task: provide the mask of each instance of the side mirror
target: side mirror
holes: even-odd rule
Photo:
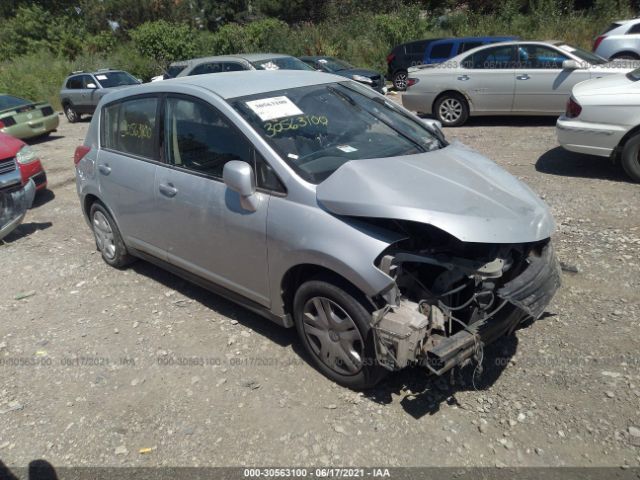
[[[97,89],[97,87],[95,83],[88,83],[87,86],[88,89]]]
[[[251,166],[247,162],[236,160],[232,160],[225,164],[223,170],[223,180],[227,187],[240,195],[240,203],[243,208],[250,211],[257,211],[257,197],[254,195],[256,191],[255,177]]]
[[[563,61],[562,66],[563,70],[576,70],[580,68],[580,66],[577,61],[569,59]]]

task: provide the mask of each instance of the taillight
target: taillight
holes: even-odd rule
[[[91,149],[91,148],[87,146],[81,145],[76,148],[74,155],[74,164],[77,165],[86,155]]]
[[[394,53],[391,53],[387,56],[386,60],[388,64],[392,62],[394,60],[395,56],[395,54]]]
[[[573,97],[570,97],[570,98],[567,103],[566,110],[566,117],[569,118],[575,118],[579,116],[581,114],[582,108]]]
[[[419,79],[415,78],[408,78],[407,81],[407,88],[412,86],[418,83],[419,83]]]
[[[6,126],[2,120],[0,120],[0,129],[6,128],[4,127]]]
[[[598,36],[594,43],[593,50],[595,52],[599,46],[606,36],[604,35]]]

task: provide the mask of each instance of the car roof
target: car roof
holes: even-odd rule
[[[483,41],[493,39],[503,39],[506,41],[517,40],[520,38],[516,36],[503,35],[505,36],[489,36],[467,37],[456,37],[441,39],[437,42],[445,42],[449,41],[453,42],[478,41]]]
[[[203,63],[213,62],[218,61],[241,61],[246,60],[238,56],[224,55],[214,56],[196,58],[177,62],[174,62],[170,65],[176,65],[174,66],[183,65],[195,65]]]
[[[120,99],[132,95],[160,92],[164,91],[167,86],[171,86],[173,92],[180,84],[203,88],[225,99],[264,93],[280,90],[347,81],[344,77],[313,71],[287,70],[249,70],[243,71],[218,73],[181,77],[160,82],[156,82],[139,85],[110,95],[110,99]]]
[[[251,62],[261,61],[266,60],[280,58],[290,58],[293,56],[283,54],[265,53],[251,53],[247,54],[241,54],[237,55],[238,57]]]

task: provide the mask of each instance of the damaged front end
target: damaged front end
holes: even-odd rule
[[[36,189],[33,180],[29,180],[27,184],[23,187],[18,185],[12,188],[7,188],[0,190],[0,241],[22,223],[27,211],[31,206],[35,197]]]
[[[503,335],[512,333],[525,318],[539,318],[561,284],[559,266],[549,239],[530,243],[510,244],[487,244],[462,242],[437,229],[404,221],[402,227],[409,239],[394,245],[378,258],[378,267],[395,280],[395,285],[378,299],[382,307],[373,313],[372,321],[378,363],[390,370],[397,370],[412,365],[423,366],[436,375],[441,375],[456,366],[462,366],[482,356],[482,348]]]

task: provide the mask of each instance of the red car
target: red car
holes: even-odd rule
[[[0,133],[0,165],[9,160],[15,159],[20,171],[23,185],[27,183],[29,179],[33,179],[37,190],[45,189],[47,185],[47,177],[40,160],[34,151],[26,144],[22,141],[4,133]]]

